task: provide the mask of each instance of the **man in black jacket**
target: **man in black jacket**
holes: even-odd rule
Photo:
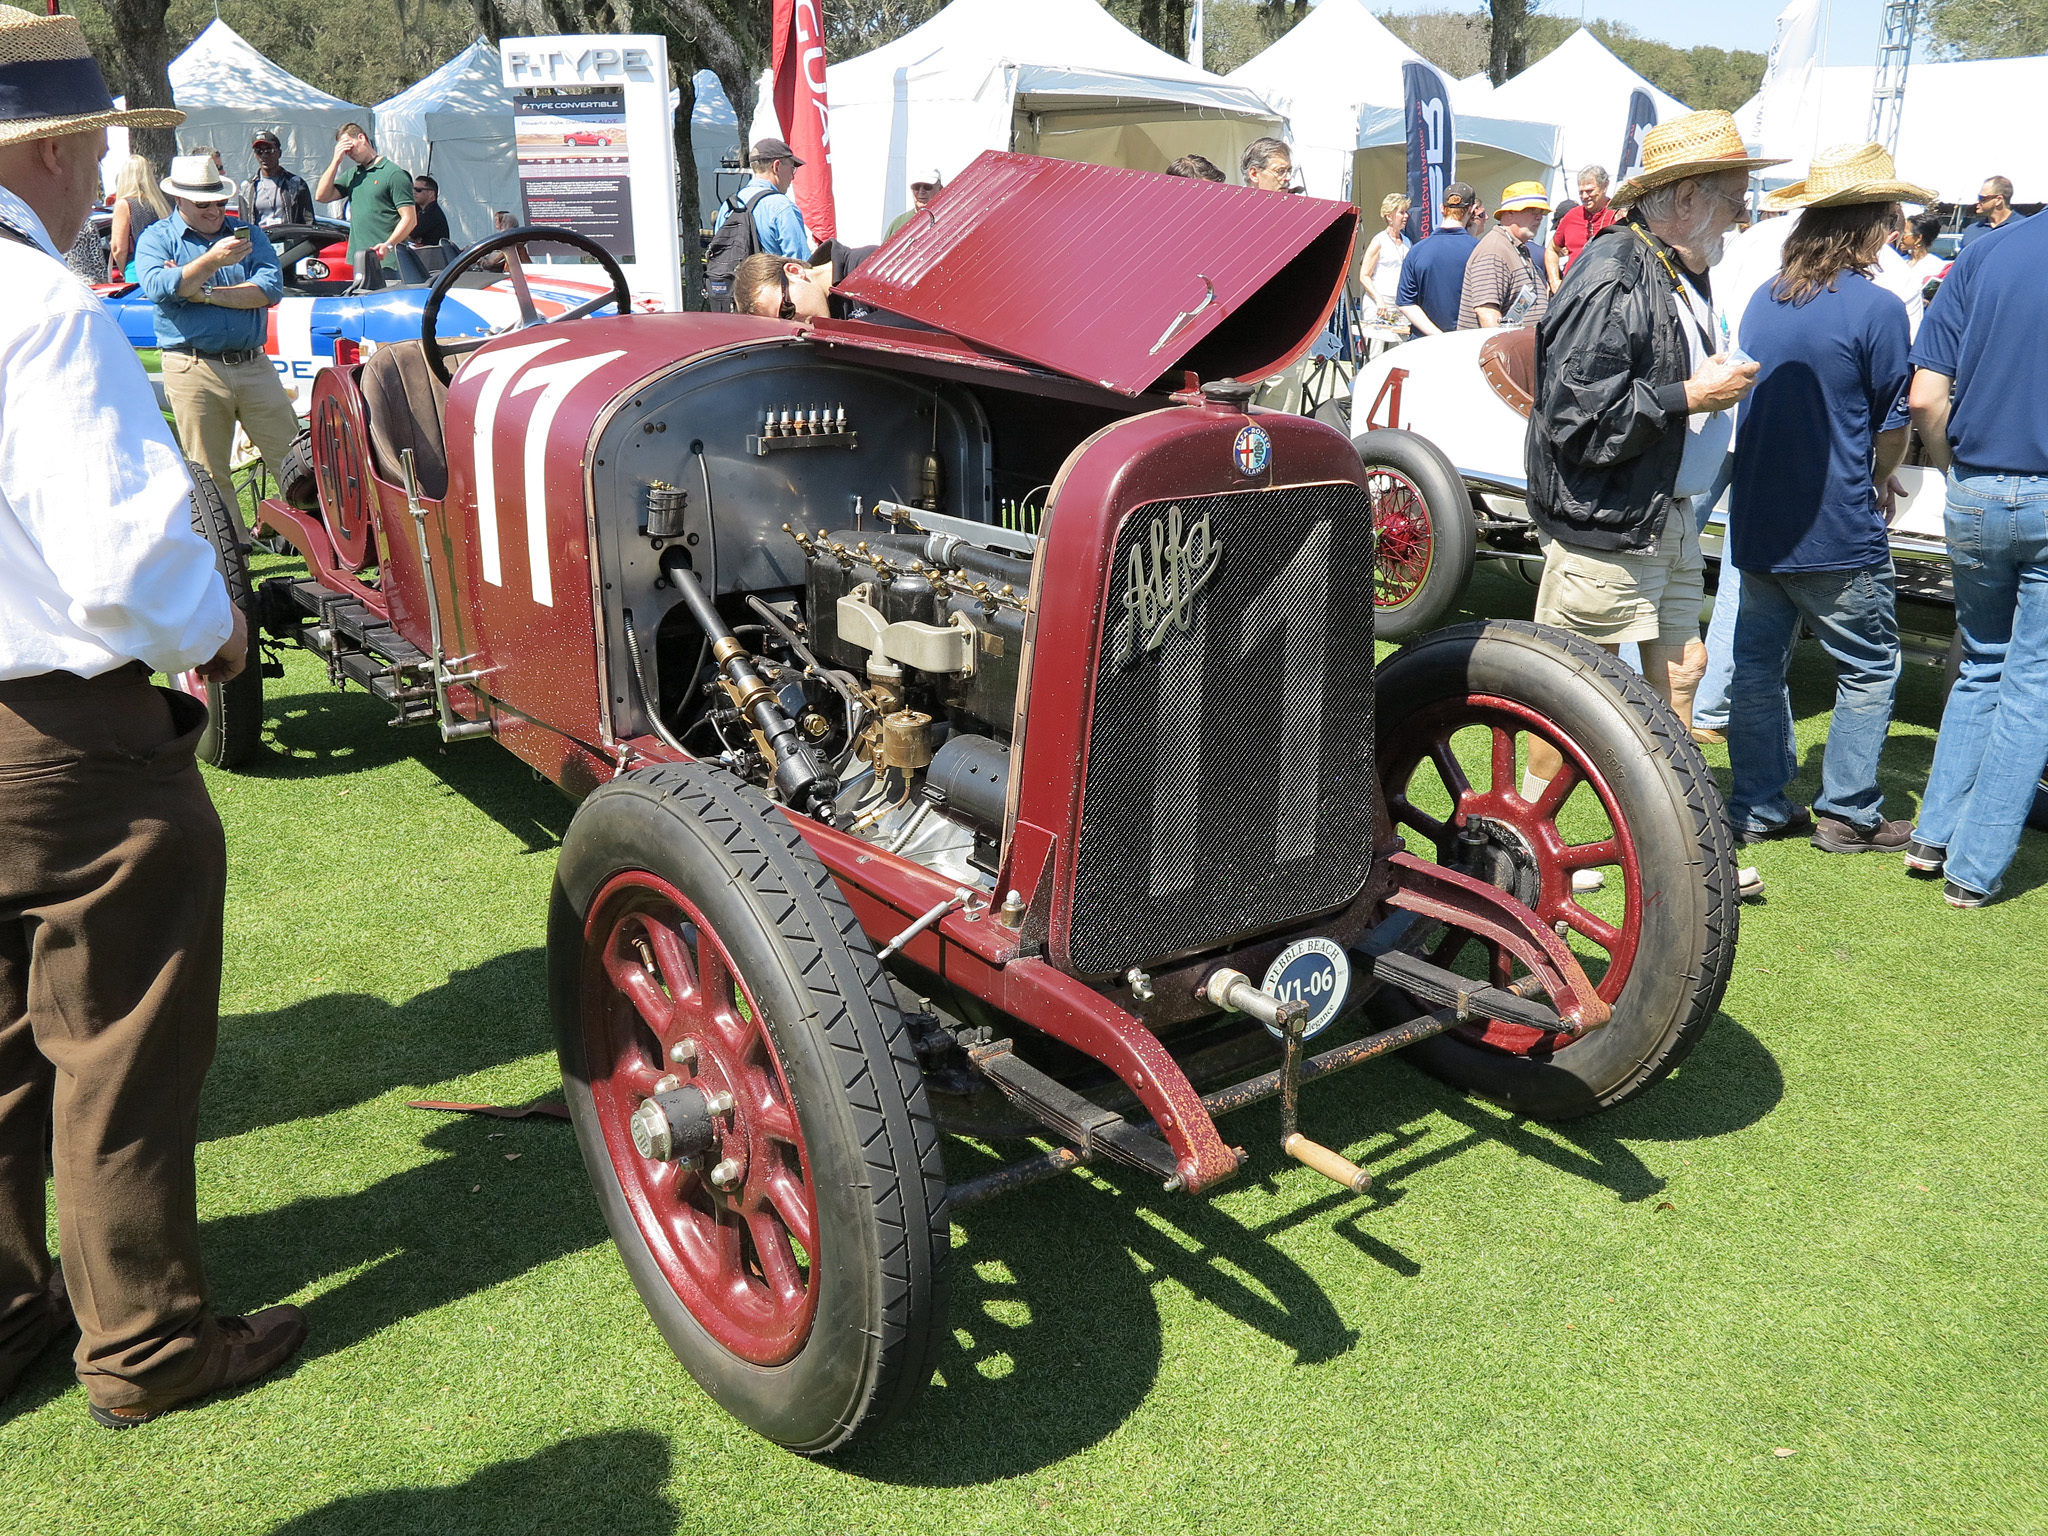
[[[1750,159],[1729,113],[1701,111],[1661,125],[1645,136],[1641,171],[1618,189],[1612,201],[1629,215],[1585,246],[1537,329],[1536,390],[1526,451],[1528,503],[1547,557],[1535,617],[1612,649],[1638,641],[1646,678],[1686,723],[1706,658],[1697,625],[1704,596],[1703,565],[1690,498],[1709,491],[1732,434],[1732,408],[1750,388],[1756,365],[1727,357],[1714,320],[1708,270],[1720,257],[1722,236],[1743,209],[1750,172],[1779,161]],[[1547,743],[1532,742],[1524,795],[1538,793],[1562,761]]]

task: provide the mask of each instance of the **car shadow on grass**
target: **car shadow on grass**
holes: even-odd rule
[[[1232,1215],[1200,1199],[1164,1196],[1140,1174],[1107,1168],[1098,1183],[1070,1177],[958,1215],[951,1270],[950,1337],[941,1350],[935,1379],[904,1421],[835,1460],[835,1466],[874,1481],[913,1486],[966,1486],[1014,1476],[1054,1463],[1108,1436],[1143,1403],[1155,1383],[1162,1356],[1162,1325],[1154,1286],[1167,1280],[1287,1350],[1299,1365],[1323,1362],[1347,1351],[1356,1340],[1316,1280],[1290,1257]],[[949,1177],[964,1178],[993,1165],[993,1158],[960,1142],[948,1145]]]
[[[263,755],[235,771],[239,776],[283,780],[312,780],[357,773],[414,759],[525,844],[530,853],[557,848],[575,808],[571,801],[512,754],[485,741],[444,745],[430,724],[394,731],[389,707],[359,690],[326,689],[272,694],[266,688]],[[270,688],[289,687],[291,680],[267,680]]]
[[[506,1064],[550,1048],[545,949],[535,946],[502,954],[450,976],[448,981],[396,1005],[369,994],[330,992],[273,1011],[226,1016],[201,1107],[201,1139],[220,1140],[272,1125],[313,1120],[384,1095],[397,1086],[436,1084]]]
[[[267,1536],[361,1536],[460,1536],[464,1533],[523,1530],[600,1531],[607,1536],[667,1536],[684,1527],[680,1511],[663,1491],[670,1475],[671,1447],[666,1439],[646,1431],[615,1431],[564,1440],[526,1457],[486,1466],[454,1486],[392,1488],[342,1498],[272,1527]]]
[[[574,1138],[559,1120],[506,1122],[463,1117],[434,1124],[420,1140],[421,1147],[441,1155],[348,1193],[300,1199],[266,1211],[216,1217],[202,1223],[202,1243],[220,1310],[236,1312],[313,1292],[304,1304],[310,1330],[302,1360],[343,1350],[393,1325],[507,1281],[558,1258],[609,1240],[592,1198]]]

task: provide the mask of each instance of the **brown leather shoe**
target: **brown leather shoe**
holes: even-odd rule
[[[289,1359],[305,1340],[307,1330],[303,1312],[293,1305],[279,1305],[242,1317],[217,1318],[217,1352],[214,1360],[189,1390],[178,1394],[147,1398],[138,1403],[112,1408],[89,1402],[90,1417],[106,1428],[123,1429],[148,1422],[190,1401],[244,1384],[272,1371]]]

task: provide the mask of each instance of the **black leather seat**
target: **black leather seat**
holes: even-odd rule
[[[443,425],[447,391],[428,367],[421,342],[414,340],[380,346],[364,364],[358,379],[366,402],[372,454],[378,476],[395,485],[404,485],[399,453],[408,448],[413,452],[418,489],[423,497],[439,501],[447,495],[448,471]]]

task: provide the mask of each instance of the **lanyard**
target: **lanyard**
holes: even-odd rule
[[[1688,312],[1696,325],[1707,356],[1714,353],[1714,327],[1711,305],[1694,286],[1680,275],[1663,248],[1638,224],[1631,223],[1629,227],[1651,249],[1671,280],[1674,296],[1682,299],[1681,314]]]

